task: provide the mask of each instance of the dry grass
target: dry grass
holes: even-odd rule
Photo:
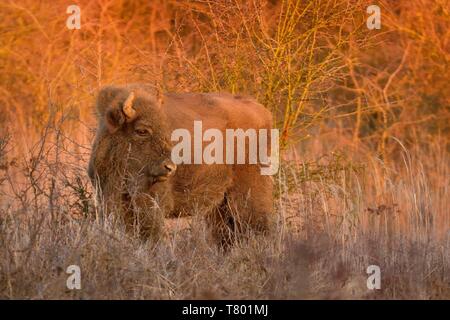
[[[82,11],[82,30],[70,31],[65,28],[66,5],[63,1],[39,2],[25,0],[0,3],[0,237],[0,298],[178,299],[189,298],[277,298],[450,299],[449,122],[450,9],[447,1],[381,2],[382,29],[369,31],[365,26],[367,1],[255,1],[78,1]],[[212,245],[200,214],[191,219],[166,221],[167,235],[157,243],[144,243],[124,232],[121,223],[99,215],[85,171],[94,127],[92,98],[103,83],[152,82],[169,91],[227,91],[251,94],[273,111],[277,125],[282,131],[284,161],[276,182],[277,231],[268,237],[239,242],[226,255]],[[73,263],[82,267],[82,290],[67,290],[65,269]],[[365,269],[372,264],[381,266],[382,290],[367,290]]]
[[[424,167],[419,158],[404,151],[405,162],[389,169],[378,159],[368,159],[365,166],[337,155],[314,162],[286,162],[277,178],[278,194],[276,206],[279,214],[275,233],[265,238],[252,237],[235,245],[231,252],[224,254],[211,241],[200,214],[190,219],[167,221],[167,235],[157,243],[143,243],[137,238],[125,233],[123,226],[112,218],[98,216],[84,175],[80,177],[77,167],[64,164],[64,169],[55,170],[55,162],[47,154],[36,167],[32,166],[24,173],[29,182],[15,188],[16,195],[3,200],[0,239],[0,290],[2,298],[87,298],[112,299],[257,298],[297,299],[302,298],[411,298],[415,299],[450,298],[449,281],[450,241],[448,233],[449,218],[445,200],[449,196],[448,181],[439,186],[433,183],[436,174],[449,178],[448,166],[437,163]],[[64,270],[73,263],[82,267],[82,290],[68,290],[65,286],[67,275]],[[374,291],[366,289],[366,267],[372,264],[380,265],[382,272],[382,289]],[[35,149],[44,150],[44,140]],[[5,183],[15,183],[7,175]],[[47,136],[54,131],[48,128]],[[376,173],[385,170],[383,176]]]

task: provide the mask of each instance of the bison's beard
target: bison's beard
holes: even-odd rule
[[[174,204],[170,180],[169,181],[153,183],[147,179],[138,180],[134,178],[132,184],[130,178],[126,179],[116,180],[105,179],[99,194],[99,198],[102,210],[107,214],[112,214],[124,222],[127,232],[140,237],[145,240],[150,239],[155,240],[159,239],[162,234],[164,222],[164,218],[173,210]]]
[[[138,168],[130,168],[128,158],[123,156],[128,151],[117,148],[113,148],[106,152],[97,151],[93,160],[95,174],[91,179],[97,191],[99,205],[101,212],[106,215],[112,214],[124,222],[127,230],[132,234],[136,234],[145,239],[157,239],[161,236],[164,222],[164,217],[173,209],[174,205],[170,181],[161,182],[149,181],[148,177]],[[108,154],[108,157],[101,157]],[[134,174],[131,172],[139,172]]]

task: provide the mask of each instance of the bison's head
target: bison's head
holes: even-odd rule
[[[148,91],[138,87],[119,87],[107,86],[100,91],[97,100],[97,109],[99,120],[99,126],[90,164],[89,173],[92,179],[98,178],[104,184],[111,180],[115,184],[125,181],[125,185],[135,184],[141,190],[150,188],[157,183],[165,181],[175,173],[176,166],[171,160],[171,152],[170,133],[167,127],[165,116],[161,109],[162,102]]]

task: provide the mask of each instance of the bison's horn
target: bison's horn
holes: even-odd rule
[[[132,91],[124,103],[123,107],[123,111],[126,116],[128,119],[132,119],[135,115],[136,111],[133,107],[133,103],[135,95],[134,94]]]
[[[156,95],[157,101],[159,106],[162,106],[164,102],[164,96],[160,87],[158,85],[156,91]]]

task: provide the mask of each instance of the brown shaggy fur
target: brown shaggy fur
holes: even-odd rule
[[[157,94],[150,86],[139,84],[124,86],[106,86],[100,91],[97,101],[98,127],[89,166],[89,175],[99,191],[99,197],[105,205],[108,212],[116,212],[123,218],[129,230],[135,230],[138,225],[140,235],[146,237],[159,237],[165,217],[178,217],[198,212],[204,215],[212,228],[214,237],[220,243],[229,245],[237,233],[241,234],[247,231],[267,232],[273,207],[273,189],[271,176],[261,176],[259,165],[247,165],[203,164],[179,165],[174,174],[165,181],[159,182],[154,179],[165,161],[170,161],[172,143],[170,137],[172,131],[181,128],[189,129],[193,138],[194,120],[202,120],[203,131],[209,128],[217,128],[225,135],[225,129],[272,129],[272,115],[268,110],[250,98],[225,94],[174,93],[166,94],[160,100],[155,98]],[[127,119],[122,109],[125,101],[132,91],[136,95],[132,105],[137,114],[131,119]],[[138,135],[144,128],[149,135]],[[248,140],[246,150],[248,154]]]

